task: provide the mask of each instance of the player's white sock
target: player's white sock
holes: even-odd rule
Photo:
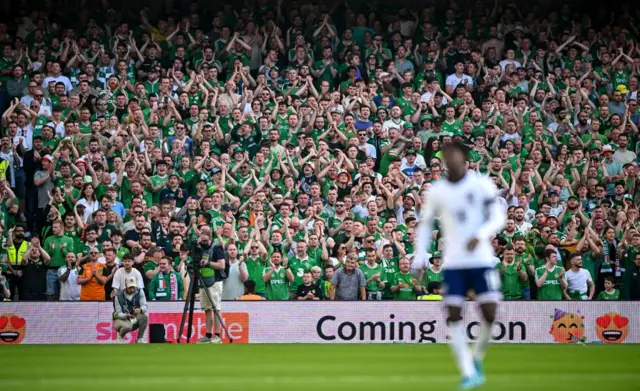
[[[451,322],[449,325],[450,329],[451,341],[450,345],[452,349],[453,353],[463,377],[472,377],[476,375],[476,371],[473,362],[473,355],[466,341],[466,337],[463,324],[460,322]]]
[[[491,338],[491,334],[492,324],[482,320],[480,327],[480,333],[476,343],[473,351],[473,355],[474,359],[481,361],[483,360]]]

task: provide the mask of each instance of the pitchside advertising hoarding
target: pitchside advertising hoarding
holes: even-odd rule
[[[230,335],[236,343],[447,343],[447,330],[442,303],[421,302],[223,302],[223,315],[229,334],[223,336],[227,342]],[[640,343],[640,302],[505,302],[500,305],[498,319],[493,330],[494,341],[500,343]],[[113,305],[107,302],[27,303],[0,303],[0,344],[115,343],[116,337],[112,322]],[[149,324],[164,324],[168,343],[177,341],[184,302],[150,303]],[[480,315],[472,304],[465,309],[465,321],[468,338],[472,341],[478,336]],[[205,315],[197,309],[194,315],[192,343],[205,334]],[[129,343],[136,337],[135,333],[126,337]]]

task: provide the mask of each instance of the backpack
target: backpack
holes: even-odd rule
[[[230,264],[227,253],[222,245],[216,245],[212,248],[210,260],[211,259],[213,260],[220,259],[213,255],[220,251],[224,254],[225,266],[224,270],[216,270],[216,281],[223,281],[227,279],[229,275],[230,269]]]

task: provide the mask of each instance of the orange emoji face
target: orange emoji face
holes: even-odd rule
[[[24,338],[26,331],[26,320],[14,314],[5,313],[5,314],[0,315],[0,344],[20,344]]]
[[[629,320],[628,318],[616,313],[608,313],[596,319],[596,334],[602,343],[613,344],[623,343],[628,335],[628,328]]]
[[[584,325],[583,318],[581,315],[574,313],[569,313],[556,309],[554,313],[554,320],[550,332],[556,342],[565,344],[568,343],[573,343],[582,342],[584,335]]]

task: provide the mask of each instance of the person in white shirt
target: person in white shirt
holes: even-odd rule
[[[134,261],[134,257],[130,254],[124,254],[122,261],[122,267],[116,271],[112,281],[112,289],[111,296],[114,297],[122,290],[125,289],[125,282],[127,278],[132,277],[137,280],[137,285],[140,289],[144,287],[143,279],[141,274],[138,270],[133,268]]]
[[[503,73],[504,73],[507,66],[511,64],[515,65],[516,69],[517,68],[523,67],[522,66],[519,62],[515,60],[515,51],[512,49],[508,49],[506,52],[506,59],[501,61],[500,62],[499,64],[501,68]]]
[[[65,86],[65,92],[68,93],[74,88],[69,78],[63,75],[61,71],[61,67],[60,62],[54,61],[51,66],[51,75],[45,78],[41,87],[48,90],[49,82],[63,83]]]
[[[235,244],[228,244],[226,251],[230,265],[229,274],[227,278],[224,282],[222,296],[222,300],[234,300],[244,294],[244,282],[249,279],[247,266],[243,258],[238,258],[238,250]]]
[[[582,259],[580,253],[571,253],[569,257],[571,265],[571,269],[565,273],[565,278],[567,282],[567,286],[563,293],[564,297],[568,300],[592,300],[595,290],[593,281],[589,271],[582,268]]]
[[[359,129],[357,135],[358,139],[358,143],[357,148],[365,153],[366,156],[375,159],[377,158],[377,153],[375,147],[371,144],[367,143],[368,137],[366,129]]]
[[[79,273],[82,273],[82,269],[76,261],[76,255],[72,252],[68,252],[65,258],[66,265],[59,268],[57,273],[60,284],[60,301],[80,301],[81,286],[77,282]]]
[[[467,90],[471,91],[473,88],[473,80],[470,75],[464,74],[464,61],[458,60],[455,64],[455,72],[447,77],[445,83],[446,89],[446,93],[451,96],[454,92],[456,87],[460,84],[464,85]]]

